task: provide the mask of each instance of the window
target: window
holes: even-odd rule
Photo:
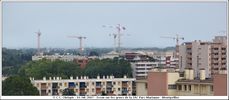
[[[62,86],[62,83],[59,83],[59,86]]]
[[[118,91],[120,91],[120,88],[118,88]]]
[[[94,92],[94,88],[93,87],[92,92]]]
[[[152,66],[152,64],[147,64],[147,66]]]
[[[184,90],[186,91],[187,90],[187,86],[185,84],[184,86]]]
[[[92,82],[93,87],[95,83],[96,82]]]
[[[145,89],[149,88],[148,87],[147,85],[149,84],[145,83]]]
[[[213,90],[213,86],[210,86],[211,90],[212,92]]]
[[[178,85],[178,90],[182,90],[182,86],[180,85]]]
[[[169,84],[168,87],[168,89],[176,89],[178,87],[174,84]]]
[[[191,85],[189,85],[189,91],[191,91]]]
[[[117,82],[113,82],[113,85],[117,84],[115,83]]]
[[[67,87],[67,83],[65,81],[64,86]]]

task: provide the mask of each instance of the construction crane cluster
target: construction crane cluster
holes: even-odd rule
[[[113,34],[114,40],[114,51],[117,51],[119,54],[121,51],[121,41],[122,31],[126,30],[126,27],[122,26],[121,24],[117,24],[117,26],[109,26],[103,25],[103,27],[113,28],[117,29],[117,33],[109,34],[111,37]],[[118,43],[116,43],[116,42],[118,38]],[[118,44],[118,47],[116,47],[116,44]]]

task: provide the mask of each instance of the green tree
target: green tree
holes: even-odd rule
[[[75,93],[73,89],[65,88],[63,91],[63,95],[66,96],[75,96]]]
[[[39,92],[36,87],[33,86],[28,78],[16,76],[12,76],[10,77],[9,77],[3,81],[2,86],[2,95],[6,96],[15,95],[39,95]]]
[[[132,70],[129,62],[126,61],[122,59],[118,59],[119,58],[115,59],[106,59],[98,60],[100,59],[91,60],[86,66],[84,72],[84,74],[90,77],[96,77],[98,75],[102,75],[100,76],[106,75],[104,76],[110,75],[114,75],[115,77],[119,77],[119,78],[124,76],[125,75],[129,76],[127,77],[132,77]]]
[[[19,70],[19,74],[23,76],[30,77],[34,77],[36,79],[42,79],[44,77],[54,77],[58,76],[64,78],[69,78],[71,76],[78,76],[82,75],[82,71],[79,66],[79,65],[73,62],[68,62],[57,60],[53,61],[45,59],[41,59],[43,60],[36,61],[32,61],[27,63],[22,67]]]

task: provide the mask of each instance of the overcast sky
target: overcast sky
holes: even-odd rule
[[[116,28],[104,28],[103,25],[110,25],[115,26],[120,24],[126,27],[126,30],[121,33],[125,34],[121,37],[122,47],[159,47],[174,46],[176,42],[172,39],[160,38],[162,36],[171,36],[173,37],[178,33],[186,39],[180,42],[199,40],[211,41],[215,35],[225,35],[217,32],[226,30],[226,3],[98,3],[60,3],[22,3],[3,3],[3,47],[14,48],[30,47],[35,48],[37,47],[37,38],[35,32],[40,29],[41,33],[41,47],[51,47],[72,48],[79,47],[79,40],[66,37],[72,35],[83,36],[88,37],[84,41],[84,47],[113,47],[113,38],[108,34],[117,32]]]

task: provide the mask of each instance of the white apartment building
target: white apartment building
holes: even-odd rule
[[[72,55],[60,55],[57,54],[53,55],[36,55],[32,56],[32,60],[34,61],[39,60],[46,58],[44,59],[48,59],[52,61],[59,59],[57,60],[68,61],[72,61],[77,58],[84,58],[82,56]]]
[[[67,88],[74,90],[76,96],[91,96],[102,95],[102,91],[103,92],[108,95],[114,95],[119,96],[124,95],[131,96],[132,94],[132,83],[136,80],[133,78],[128,78],[125,76],[122,78],[116,78],[113,76],[102,76],[104,77],[97,76],[97,78],[91,79],[90,79],[86,76],[82,76],[80,77],[76,77],[75,79],[72,77],[69,78],[71,79],[63,79],[60,77],[49,77],[49,79],[46,79],[44,76],[43,80],[34,80],[34,78],[30,78],[31,82],[39,91],[40,95],[48,95],[46,96],[59,95],[59,96],[63,95],[63,90]]]

